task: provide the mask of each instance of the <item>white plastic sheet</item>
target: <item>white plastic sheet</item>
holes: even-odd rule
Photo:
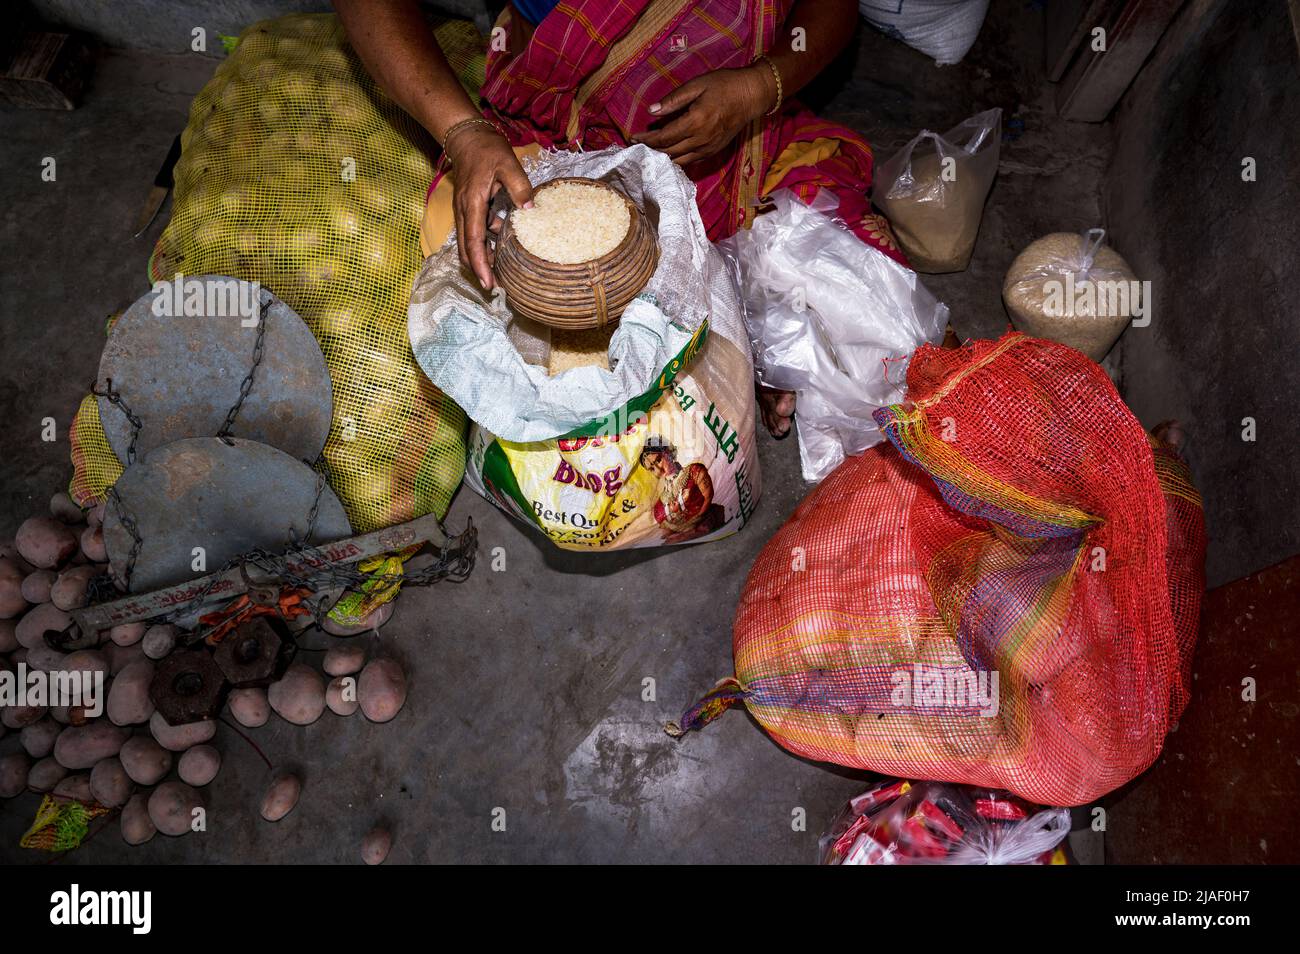
[[[871,415],[877,408],[902,401],[907,359],[921,343],[941,341],[949,311],[921,283],[916,274],[861,241],[827,213],[835,208],[835,199],[823,190],[809,206],[785,189],[774,193],[775,210],[757,217],[752,228],[719,244],[739,270],[746,324],[760,381],[769,387],[797,392],[796,424],[803,477],[819,482],[847,456],[859,454],[883,438]]]

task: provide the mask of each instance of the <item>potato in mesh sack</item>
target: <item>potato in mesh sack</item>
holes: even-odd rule
[[[407,340],[405,315],[411,284],[421,262],[418,237],[435,144],[420,127],[378,89],[347,44],[341,26],[333,15],[295,15],[251,25],[192,105],[176,170],[172,217],[150,260],[150,281],[170,280],[175,274],[223,274],[261,283],[297,311],[319,340],[333,381],[333,422],[324,453],[332,484],[357,531],[367,531],[430,513],[444,514],[464,472],[466,419],[462,411],[419,372]],[[84,505],[100,499],[122,470],[104,441],[93,397],[83,403],[73,427],[74,497]],[[466,21],[442,21],[433,31],[467,86],[477,90],[483,68],[482,41]]]
[[[804,757],[898,776],[1003,788],[1034,802],[1067,806],[1088,802],[1128,781],[1151,764],[1189,698],[1191,657],[1204,581],[1204,531],[1200,500],[1182,461],[1167,445],[1148,437],[1097,365],[1069,347],[1013,333],[952,351],[923,345],[908,370],[908,402],[876,412],[889,441],[845,461],[800,506],[759,555],[745,585],[733,626],[736,676],[722,681],[668,730],[675,735],[704,724],[728,707],[744,704],[781,745]]]

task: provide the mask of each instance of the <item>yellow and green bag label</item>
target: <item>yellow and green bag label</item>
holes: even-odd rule
[[[538,528],[559,547],[576,550],[602,550],[687,543],[720,538],[740,529],[751,515],[761,490],[754,439],[755,409],[747,356],[728,340],[702,329],[664,369],[653,387],[612,414],[551,440],[522,443],[500,440],[479,426],[471,428],[467,482],[503,510]]]

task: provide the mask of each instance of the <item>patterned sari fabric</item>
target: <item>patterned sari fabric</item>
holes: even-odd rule
[[[521,52],[490,50],[482,96],[485,113],[500,123],[515,146],[537,143],[547,147],[597,149],[630,143],[630,135],[647,129],[656,118],[647,108],[689,80],[715,70],[747,66],[773,46],[794,0],[565,0],[543,19]],[[787,100],[779,115],[758,118],[725,149],[685,169],[697,186],[697,202],[710,238],[717,241],[748,225],[766,194],[786,186],[808,202],[820,187],[831,190],[840,200],[838,214],[863,241],[905,264],[884,219],[871,213],[868,199],[873,159],[869,145],[851,129],[821,120],[795,100]],[[509,30],[509,9],[497,26]]]

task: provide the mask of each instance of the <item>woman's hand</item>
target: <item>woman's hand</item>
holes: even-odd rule
[[[663,127],[632,136],[632,140],[666,153],[681,167],[713,154],[726,147],[749,123],[769,110],[776,99],[775,81],[766,65],[760,63],[746,68],[717,70],[688,81],[648,109],[658,117],[680,113]]]
[[[462,264],[470,267],[485,290],[493,288],[492,257],[486,243],[488,227],[487,217],[490,200],[500,188],[505,188],[517,207],[531,206],[532,187],[507,139],[495,130],[479,123],[455,131],[445,147],[455,174],[454,211],[459,256]],[[492,231],[498,231],[501,223],[493,222]]]

